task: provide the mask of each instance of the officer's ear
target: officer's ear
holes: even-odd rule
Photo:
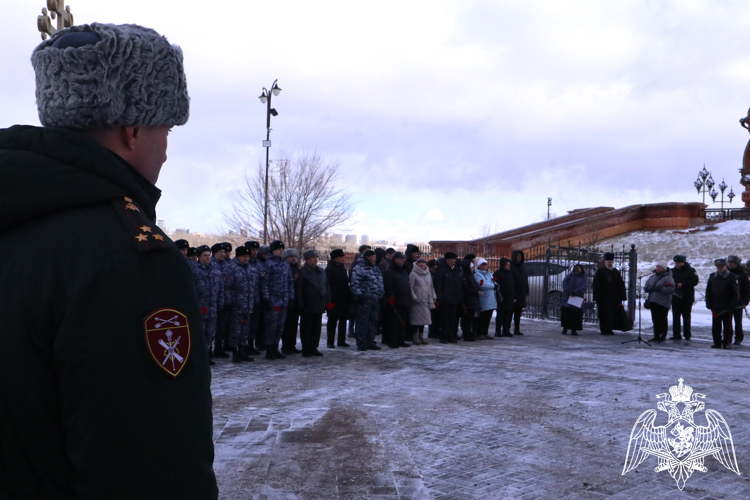
[[[120,127],[120,139],[124,147],[129,151],[134,151],[136,143],[140,136],[141,129],[137,127]]]

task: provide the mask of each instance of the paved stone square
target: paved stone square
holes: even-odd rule
[[[268,361],[257,355],[255,362],[236,365],[221,359],[213,371],[213,386],[216,454],[215,467],[222,499],[401,499],[543,499],[750,498],[750,387],[747,380],[750,346],[728,351],[710,349],[708,329],[696,329],[693,340],[649,346],[620,343],[636,335],[602,336],[591,326],[578,337],[560,335],[560,328],[551,322],[523,321],[524,336],[469,343],[424,346],[359,353],[353,348],[321,349],[325,357]],[[655,473],[656,458],[647,458],[636,470],[621,476],[631,429],[641,412],[656,408],[656,394],[664,393],[681,378],[696,391],[707,395],[705,408],[717,410],[726,418],[732,433],[741,474],[737,476],[709,456],[705,462],[708,472],[695,471],[681,492],[667,471]],[[706,425],[704,412],[696,413],[696,425]],[[666,424],[666,414],[660,411],[656,425]]]

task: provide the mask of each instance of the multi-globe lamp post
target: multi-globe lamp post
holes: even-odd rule
[[[721,208],[723,211],[724,197],[724,193],[728,186],[722,179],[722,182],[717,186],[721,193]],[[730,205],[733,199],[736,195],[733,193],[733,189],[730,187],[730,191],[727,195]],[[716,198],[718,194],[714,188],[710,194],[711,197],[714,203],[716,202]]]
[[[711,173],[707,171],[704,164],[703,168],[698,174],[698,178],[694,181],[694,185],[698,193],[703,193],[703,202],[705,205],[705,195],[710,192],[715,184],[715,182],[712,177]]]
[[[271,102],[272,96],[278,96],[282,90],[277,84],[277,79],[272,84],[270,91],[263,87],[262,92],[258,99],[264,104],[267,104],[267,137],[263,144],[266,149],[265,189],[264,217],[263,236],[263,245],[267,244],[268,234],[268,230],[267,226],[268,220],[268,205],[269,197],[268,193],[269,171],[269,150],[271,146],[270,135],[271,127],[270,129],[271,116],[277,116],[278,112],[271,106]]]

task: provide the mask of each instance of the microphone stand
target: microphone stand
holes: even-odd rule
[[[638,338],[630,340],[621,342],[621,344],[629,343],[633,342],[644,343],[649,346],[652,345],[647,341],[642,338],[641,317],[641,308],[642,290],[641,279],[648,276],[654,273],[650,273],[647,275],[639,276],[638,278]]]

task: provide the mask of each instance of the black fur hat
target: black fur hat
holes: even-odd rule
[[[675,255],[673,259],[674,262],[677,263],[681,262],[684,263],[686,262],[686,256],[682,255]]]
[[[175,244],[180,250],[185,249],[189,249],[190,247],[189,243],[187,240],[183,239],[179,239],[174,242]]]
[[[216,254],[218,251],[225,250],[223,243],[216,243],[210,247],[212,254]]]
[[[194,247],[190,247],[188,248],[187,257],[192,257],[196,256],[196,248]]]
[[[340,257],[344,257],[345,255],[343,250],[341,249],[334,249],[330,254],[330,258],[333,259]]]
[[[238,246],[236,250],[236,257],[247,256],[251,255],[250,254],[250,249],[244,246]]]
[[[249,249],[258,249],[261,247],[260,246],[259,242],[255,241],[246,241],[244,245]]]
[[[231,244],[227,242],[223,242],[222,244],[226,253],[228,253],[232,251],[232,246]]]
[[[274,240],[276,241],[271,242],[269,248],[270,252],[272,252],[278,249],[284,249],[285,247],[283,242],[279,240]]]
[[[457,258],[457,254],[453,252],[447,252],[444,254],[444,258],[447,259],[455,259]]]
[[[207,252],[211,252],[211,248],[206,245],[202,245],[196,248],[196,256],[200,257],[203,253]]]

